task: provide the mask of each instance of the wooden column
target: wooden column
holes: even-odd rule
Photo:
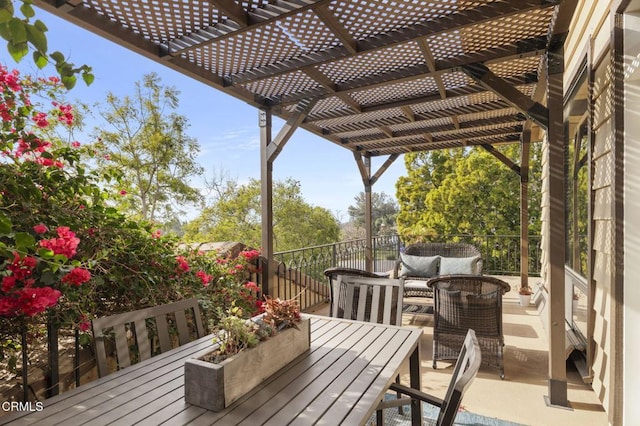
[[[549,113],[549,126],[547,132],[549,147],[548,153],[549,187],[549,236],[546,249],[549,261],[548,285],[549,299],[549,375],[547,404],[557,406],[568,406],[567,393],[565,340],[566,336],[565,325],[565,243],[566,239],[565,222],[565,193],[564,182],[565,160],[565,142],[563,112],[564,39],[559,38],[552,41],[547,54],[547,102]]]
[[[263,294],[272,294],[274,289],[273,284],[273,272],[271,267],[273,256],[273,180],[272,175],[273,163],[269,156],[269,151],[272,141],[272,113],[270,109],[259,109],[260,144],[261,162],[261,229],[262,233],[261,246],[262,255],[265,260],[262,266],[262,288]]]
[[[364,184],[365,218],[365,266],[367,271],[372,272],[374,271],[373,262],[373,229],[372,206],[372,183],[370,179],[367,179]],[[367,176],[371,176],[371,157],[364,157],[364,165]]]
[[[529,218],[528,211],[528,190],[529,172],[530,146],[531,132],[530,127],[531,121],[528,121],[523,132],[521,146],[520,177],[520,216],[521,230],[520,235],[521,281],[521,287],[528,287],[529,267],[529,247],[528,222]]]

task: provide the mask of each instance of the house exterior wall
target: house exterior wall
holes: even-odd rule
[[[593,113],[591,125],[593,133],[591,190],[593,199],[592,212],[592,244],[591,249],[593,290],[591,296],[593,302],[592,321],[593,333],[592,350],[592,387],[609,414],[610,424],[621,424],[621,415],[615,408],[616,386],[620,386],[613,373],[616,351],[620,350],[614,341],[617,325],[613,315],[615,303],[614,289],[615,267],[615,231],[614,186],[615,156],[612,115],[614,110],[613,97],[613,73],[611,48],[614,21],[612,12],[613,2],[601,0],[597,1],[579,1],[565,45],[565,92],[575,77],[588,51],[590,63],[588,69],[593,71]],[[542,212],[543,228],[547,233],[543,238],[543,247],[548,234],[549,207],[548,198],[543,192]],[[544,188],[548,188],[548,167],[543,167]],[[548,256],[543,255],[542,270],[547,271],[549,267]],[[546,284],[548,277],[543,271],[542,278]],[[634,169],[640,171],[640,158]],[[640,258],[634,262],[640,269]]]
[[[640,385],[636,365],[640,348],[640,333],[637,328],[640,323],[640,287],[637,282],[640,275],[640,130],[640,0],[635,0],[624,16],[624,73],[625,79],[624,124],[624,150],[625,183],[624,194],[625,210],[624,233],[625,237],[624,246],[624,295],[623,366],[629,366],[623,370],[623,423],[628,425],[640,424]]]

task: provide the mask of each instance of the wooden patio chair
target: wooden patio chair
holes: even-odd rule
[[[385,278],[389,277],[389,273],[371,272],[364,270],[355,268],[343,267],[331,267],[324,270],[324,275],[329,279],[330,299],[331,303],[337,295],[337,292],[334,296],[334,289],[338,288],[337,285],[338,276],[350,276],[368,278]],[[337,312],[334,316],[333,309],[333,302],[330,305],[330,316],[337,317]]]
[[[438,417],[434,423],[439,426],[449,426],[453,425],[463,397],[478,372],[482,359],[480,345],[473,329],[468,329],[463,341],[462,348],[459,352],[451,380],[444,398],[442,399],[415,389],[402,385],[396,383],[391,385],[390,389],[397,392],[415,399],[431,404],[440,408]]]
[[[109,367],[108,357],[115,351],[116,357],[116,371],[129,366],[134,362],[145,360],[158,353],[166,352],[175,346],[171,335],[177,334],[177,345],[182,345],[196,338],[203,337],[205,333],[197,299],[193,298],[172,303],[104,317],[93,320],[92,325],[95,347],[96,360],[99,376],[102,377],[113,372]],[[113,349],[108,350],[108,342],[114,345]],[[190,331],[190,322],[194,331]]]
[[[332,282],[333,287],[331,293],[334,297],[331,303],[331,316],[341,318],[392,325],[402,325],[402,314],[404,287],[404,278],[394,279],[379,277],[348,275],[337,275]],[[403,398],[398,393],[396,402],[397,406],[408,402],[409,398]],[[382,421],[382,409],[378,409],[377,414],[378,423]],[[396,377],[396,383],[399,383],[399,377]],[[402,412],[402,406],[397,409]]]
[[[502,314],[502,295],[510,290],[509,284],[497,278],[480,275],[445,275],[430,279],[427,284],[434,292],[433,369],[437,367],[437,360],[450,360],[458,358],[458,349],[464,340],[468,330],[473,329],[478,339],[483,355],[483,362],[500,370],[500,379],[504,379],[503,349],[504,345]]]
[[[342,318],[393,325],[401,325],[402,315],[404,279],[361,277],[353,275],[338,275],[333,283],[334,287],[332,291],[333,299],[331,303],[331,316]]]

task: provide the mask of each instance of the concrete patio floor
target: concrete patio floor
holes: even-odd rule
[[[505,366],[505,380],[500,380],[498,370],[484,365],[463,399],[462,405],[465,410],[478,414],[527,425],[582,425],[607,425],[609,418],[589,385],[584,383],[571,362],[567,363],[568,397],[571,408],[547,407],[544,396],[548,394],[548,344],[542,323],[533,304],[528,307],[519,306],[516,288],[519,284],[519,277],[500,277],[511,284],[512,290],[503,297],[503,322],[505,338],[504,362]],[[449,383],[452,367],[450,363],[440,361],[436,370],[432,369],[432,316],[421,314],[403,314],[403,325],[423,328],[424,332],[421,344],[422,370],[422,389],[426,392],[443,398]],[[406,302],[427,303],[424,299],[407,299]],[[319,314],[328,314],[328,308],[313,312]],[[403,383],[408,383],[408,372],[403,379]]]

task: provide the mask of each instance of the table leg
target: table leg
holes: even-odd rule
[[[410,358],[410,386],[415,389],[421,390],[421,374],[420,351],[420,344],[418,343]],[[421,401],[417,399],[411,399],[411,404],[412,426],[421,426],[423,422]]]

